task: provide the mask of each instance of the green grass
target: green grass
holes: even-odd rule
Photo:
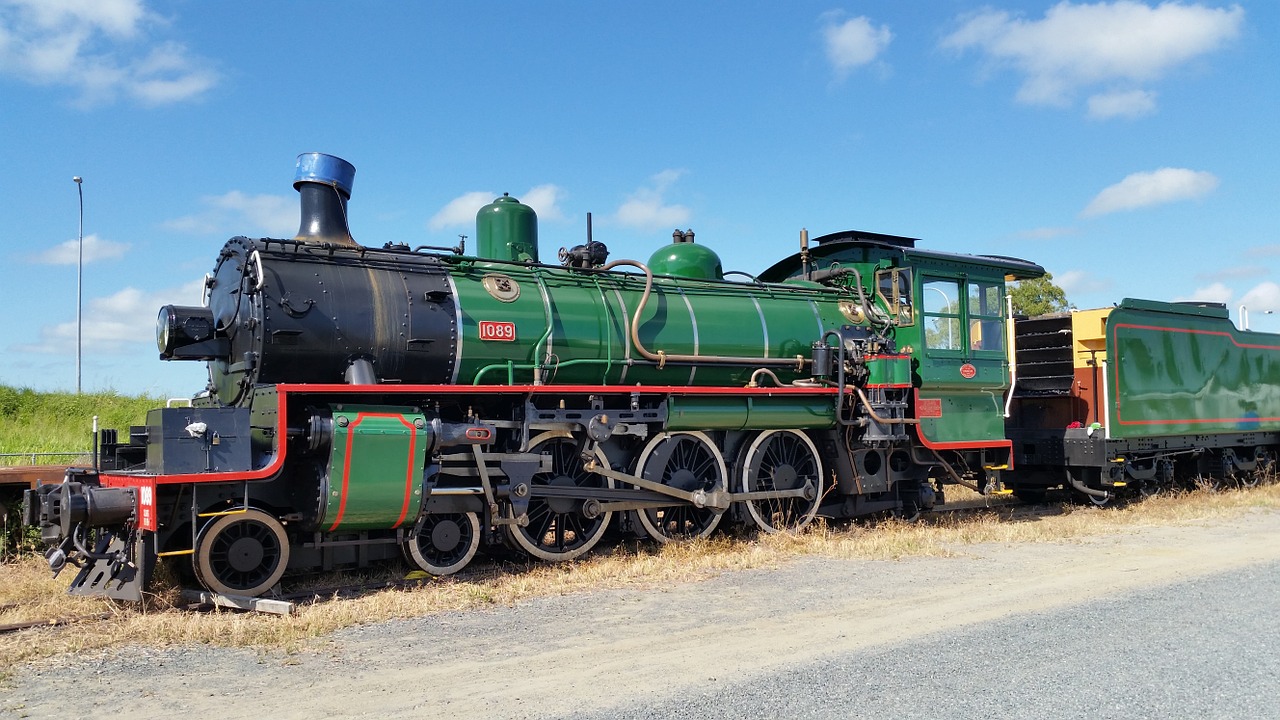
[[[0,453],[67,453],[53,456],[36,456],[34,464],[63,466],[92,463],[93,417],[97,414],[100,428],[115,428],[127,436],[129,425],[143,425],[148,409],[164,405],[164,399],[144,396],[132,397],[109,391],[79,394],[64,392],[49,393],[0,385]],[[21,486],[0,486],[0,505],[5,508],[0,514],[0,562],[15,555],[40,549],[38,531],[21,526]],[[0,465],[33,465],[32,457],[0,457]]]
[[[78,394],[67,392],[49,393],[0,385],[0,453],[82,452],[91,449],[93,442],[93,416],[98,415],[99,428],[115,428],[126,434],[129,426],[144,424],[147,410],[164,405],[164,399],[146,396],[132,397],[109,391]],[[0,458],[0,464],[31,464],[30,459]],[[61,457],[48,460],[53,464],[66,464],[69,458]],[[39,457],[36,464],[43,464]]]

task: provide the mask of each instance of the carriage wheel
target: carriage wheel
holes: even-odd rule
[[[481,537],[479,516],[475,512],[427,514],[419,533],[404,540],[403,549],[407,558],[418,568],[432,575],[441,576],[455,573],[464,568],[474,557],[479,547]]]
[[[792,497],[743,501],[751,518],[758,527],[766,532],[791,531],[799,530],[809,523],[816,514],[821,499],[822,465],[816,447],[805,434],[791,430],[774,430],[762,432],[754,438],[743,455],[739,473],[742,490],[746,492],[795,490],[811,484],[813,489],[812,497]]]
[[[222,594],[255,597],[264,593],[277,584],[287,568],[290,552],[290,545],[282,523],[264,511],[250,508],[245,511],[219,516],[202,530],[196,543],[194,568],[198,581],[211,591]]]
[[[702,432],[677,432],[656,435],[644,446],[637,463],[637,474],[645,479],[690,492],[722,490],[726,487],[727,471],[723,457],[716,445]],[[634,511],[633,517],[650,537],[661,542],[707,536],[718,526],[723,513],[706,508],[699,508],[688,502],[672,498],[673,505]]]
[[[567,561],[577,558],[595,546],[604,535],[612,516],[612,512],[603,512],[592,519],[582,513],[582,499],[537,497],[537,486],[596,488],[613,488],[613,480],[585,470],[579,453],[577,440],[567,433],[549,432],[535,437],[530,443],[530,452],[548,454],[552,456],[552,471],[534,475],[531,482],[534,496],[528,501],[528,526],[504,525],[507,536],[516,546],[533,556],[546,561]],[[610,464],[603,451],[596,448],[596,462],[606,467]]]

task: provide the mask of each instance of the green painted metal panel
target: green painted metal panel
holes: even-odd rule
[[[995,392],[926,392],[921,390],[917,404],[921,432],[931,443],[984,443],[1001,441],[1006,437],[1003,413],[1003,397]]]
[[[1002,394],[1008,386],[1008,373],[1007,360],[1002,357],[947,357],[931,356],[917,357],[916,372],[920,375],[923,387],[937,390],[966,391],[984,394],[992,392]]]
[[[427,447],[430,439],[428,426],[422,414],[399,407],[343,405],[332,408],[333,434],[324,507],[320,527],[326,531],[398,528],[416,519],[422,504],[422,475]]]
[[[1273,409],[1280,406],[1280,335],[1236,330],[1223,308],[1126,300],[1110,314],[1107,323],[1107,355],[1108,426],[1111,437],[1118,438],[1263,430],[1280,430],[1280,418]]]
[[[769,335],[769,345],[771,357],[793,358],[798,355],[807,358],[812,354],[812,342],[819,340],[826,330],[850,324],[839,312],[839,304],[827,301],[817,302],[779,302],[780,298],[789,297],[792,291],[788,288],[770,287],[756,296],[760,312]]]
[[[867,359],[867,365],[869,374],[868,385],[877,386],[884,386],[909,387],[911,383],[911,365],[909,356],[878,356]]]
[[[669,416],[667,430],[705,430],[784,429],[794,428],[811,429],[829,428],[835,425],[834,397],[800,397],[793,395],[776,396],[744,396],[732,398],[716,397],[672,397],[668,404]]]
[[[477,263],[464,265],[453,273],[461,314],[458,383],[472,383],[483,369],[480,382],[498,384],[508,383],[507,365],[530,367],[545,354],[547,342],[551,340],[548,323],[552,317],[544,280],[545,272],[517,265],[493,263]],[[532,382],[533,373],[530,368],[514,373],[514,383]]]
[[[891,372],[891,380],[892,384],[909,387],[913,384],[912,379],[913,372],[911,358],[908,356],[898,356],[892,365]]]

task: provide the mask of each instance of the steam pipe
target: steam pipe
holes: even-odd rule
[[[868,415],[876,422],[882,424],[920,424],[919,419],[913,418],[888,418],[878,415],[862,389],[854,385],[852,388],[862,403]]]
[[[957,484],[980,493],[982,492],[977,484],[965,480],[944,460],[939,452],[933,448],[929,448],[930,451],[941,465],[951,477],[954,484]]]
[[[1111,498],[1110,493],[1100,490],[1091,489],[1072,475],[1069,469],[1064,468],[1064,472],[1070,485],[1076,490],[1087,495],[1100,498]]]
[[[845,419],[843,410],[846,393],[845,375],[846,351],[844,340],[840,334],[833,330],[828,330],[821,339],[824,344],[829,337],[834,337],[836,341],[837,356],[836,360],[837,376],[836,418],[838,423],[843,426],[853,425],[855,421]]]
[[[785,387],[787,384],[781,381],[774,372],[766,368],[759,368],[754,371],[750,377],[747,387],[755,387],[759,386],[759,376],[764,375],[772,379],[775,384],[780,387]]]
[[[782,367],[794,367],[798,371],[802,370],[806,360],[802,355],[791,358],[743,357],[710,355],[669,354],[661,350],[654,352],[647,349],[640,340],[638,331],[642,314],[652,293],[653,281],[653,274],[650,268],[644,264],[634,260],[620,259],[609,263],[598,269],[602,272],[621,266],[635,267],[645,273],[645,287],[631,319],[630,335],[632,343],[638,353],[647,359],[657,362],[660,369],[669,361],[682,362],[707,362],[738,365],[760,365]]]
[[[809,244],[809,235],[806,228],[802,228],[800,232],[800,255],[802,275],[805,280],[811,280]]]
[[[873,318],[873,313],[880,312],[873,303],[868,301],[862,282],[862,276],[856,267],[841,267],[833,265],[825,269],[813,271],[806,271],[806,278],[820,283],[846,275],[852,274],[855,279],[855,285],[859,306],[868,322],[878,321],[887,327],[893,320],[883,313],[879,318]]]

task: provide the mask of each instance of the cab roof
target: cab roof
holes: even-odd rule
[[[847,230],[820,236],[814,240],[818,247],[810,249],[810,261],[823,266],[836,261],[852,262],[867,261],[887,255],[898,254],[902,256],[901,266],[936,263],[959,264],[983,267],[1003,272],[1008,280],[1020,280],[1040,277],[1047,273],[1042,266],[1019,258],[997,255],[974,255],[919,249],[915,246],[919,239],[857,230]],[[796,253],[778,262],[760,274],[760,281],[779,282],[798,275],[801,270],[800,254]]]

